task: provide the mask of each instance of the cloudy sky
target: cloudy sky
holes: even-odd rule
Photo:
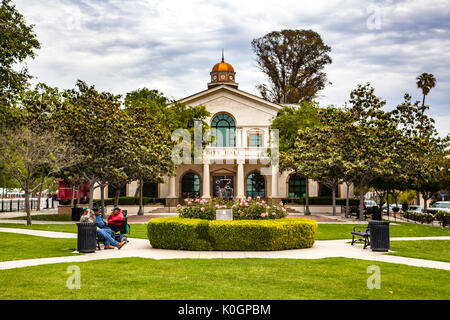
[[[350,91],[358,84],[369,82],[375,87],[376,94],[387,101],[388,106],[395,106],[403,100],[403,93],[408,92],[417,100],[421,100],[421,92],[415,86],[415,77],[424,72],[435,74],[437,85],[426,98],[440,135],[450,134],[450,0],[384,1],[344,0],[315,1],[287,0],[225,0],[170,1],[142,0],[13,0],[20,12],[24,14],[28,23],[35,24],[35,29],[42,46],[35,60],[27,62],[30,72],[38,81],[62,88],[73,88],[78,78],[102,90],[122,94],[144,86],[160,90],[167,96],[178,99],[206,89],[212,66],[220,60],[221,48],[225,49],[225,60],[234,66],[237,81],[241,90],[256,94],[255,85],[265,81],[265,75],[258,70],[251,46],[251,40],[274,30],[288,29],[311,29],[319,33],[327,45],[331,46],[333,63],[325,68],[330,84],[320,94],[319,101],[321,105],[342,105],[348,100]]]

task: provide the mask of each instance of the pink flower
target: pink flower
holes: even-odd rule
[[[259,200],[262,198],[259,196],[256,197],[258,201]]]
[[[249,197],[248,196],[247,201],[251,201],[251,199],[253,198]]]
[[[286,212],[286,209],[284,208],[281,209],[283,210],[281,211]]]
[[[203,212],[205,211],[205,208],[203,207],[202,206],[200,210]]]
[[[200,200],[201,199],[197,199],[194,201],[198,203]]]
[[[220,209],[220,206],[216,204],[216,206],[215,204],[216,209]]]
[[[241,216],[244,215],[244,211],[243,213],[240,209],[238,212]]]
[[[272,216],[275,216],[277,214],[274,212],[272,212]]]
[[[236,205],[233,205],[232,207],[233,209],[236,208]]]
[[[186,199],[184,199],[185,202],[189,202],[188,201],[187,197]]]
[[[188,201],[188,205],[191,205],[193,203],[190,201]]]
[[[279,205],[280,203],[280,206],[283,206],[284,205],[282,201],[280,201]]]
[[[262,213],[260,216],[264,218],[266,215],[265,213]]]
[[[177,208],[181,208],[181,205],[179,204],[178,203]]]

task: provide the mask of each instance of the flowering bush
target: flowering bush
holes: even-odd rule
[[[277,205],[267,203],[259,197],[252,199],[250,196],[246,199],[236,200],[232,206],[233,212],[233,218],[236,220],[242,219],[243,220],[249,220],[272,219],[277,219],[286,217],[287,213],[283,203],[281,202]]]
[[[184,200],[184,205],[178,205],[177,211],[180,217],[187,218],[197,218],[201,219],[216,220],[216,209],[232,209],[234,220],[251,220],[274,219],[283,218],[287,216],[287,212],[282,202],[276,205],[267,203],[259,197],[253,199],[249,197],[246,199],[231,201],[220,199],[213,199],[209,200],[205,199],[190,199],[188,198]]]
[[[212,220],[216,218],[215,204],[211,201],[204,199],[192,199],[188,198],[184,200],[185,202],[184,207],[178,204],[177,208],[177,212],[181,218],[192,218]]]

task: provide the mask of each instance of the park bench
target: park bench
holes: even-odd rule
[[[360,242],[364,241],[364,248],[365,250],[368,245],[370,245],[370,230],[368,225],[366,226],[356,226],[354,227],[352,233],[351,231],[352,237],[352,241],[351,246],[352,244],[353,246],[356,241],[360,241]]]

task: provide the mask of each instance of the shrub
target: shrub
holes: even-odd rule
[[[445,227],[450,225],[450,213],[448,212],[440,211],[435,214],[435,219],[438,220],[442,227]]]
[[[199,219],[184,219],[176,217],[169,217],[167,218],[158,218],[150,220],[147,225],[147,234],[151,244],[155,248],[169,249],[186,250],[213,250],[210,239],[208,237],[208,221]]]
[[[313,220],[303,219],[246,220],[236,221],[221,221],[217,220],[211,221],[200,219],[188,219],[173,217],[151,219],[148,223],[148,237],[152,246],[156,248],[191,250],[257,251],[296,249],[312,247],[314,243],[317,231],[317,222]]]
[[[203,199],[185,199],[185,206],[178,205],[177,212],[181,218],[188,218],[201,219],[212,220],[216,218],[216,213],[214,203],[210,201]]]
[[[411,220],[420,222],[421,224],[426,223],[432,223],[434,220],[434,216],[431,214],[424,213],[408,212],[404,212],[403,215],[406,218]]]
[[[119,197],[119,205],[139,205],[139,197]],[[143,204],[145,205],[150,204],[154,204],[158,203],[165,204],[165,199],[163,198],[143,197]],[[114,205],[114,198],[106,198],[104,199],[105,203],[105,206],[109,206]],[[94,203],[96,203],[99,207],[100,205],[101,199],[94,199]]]

